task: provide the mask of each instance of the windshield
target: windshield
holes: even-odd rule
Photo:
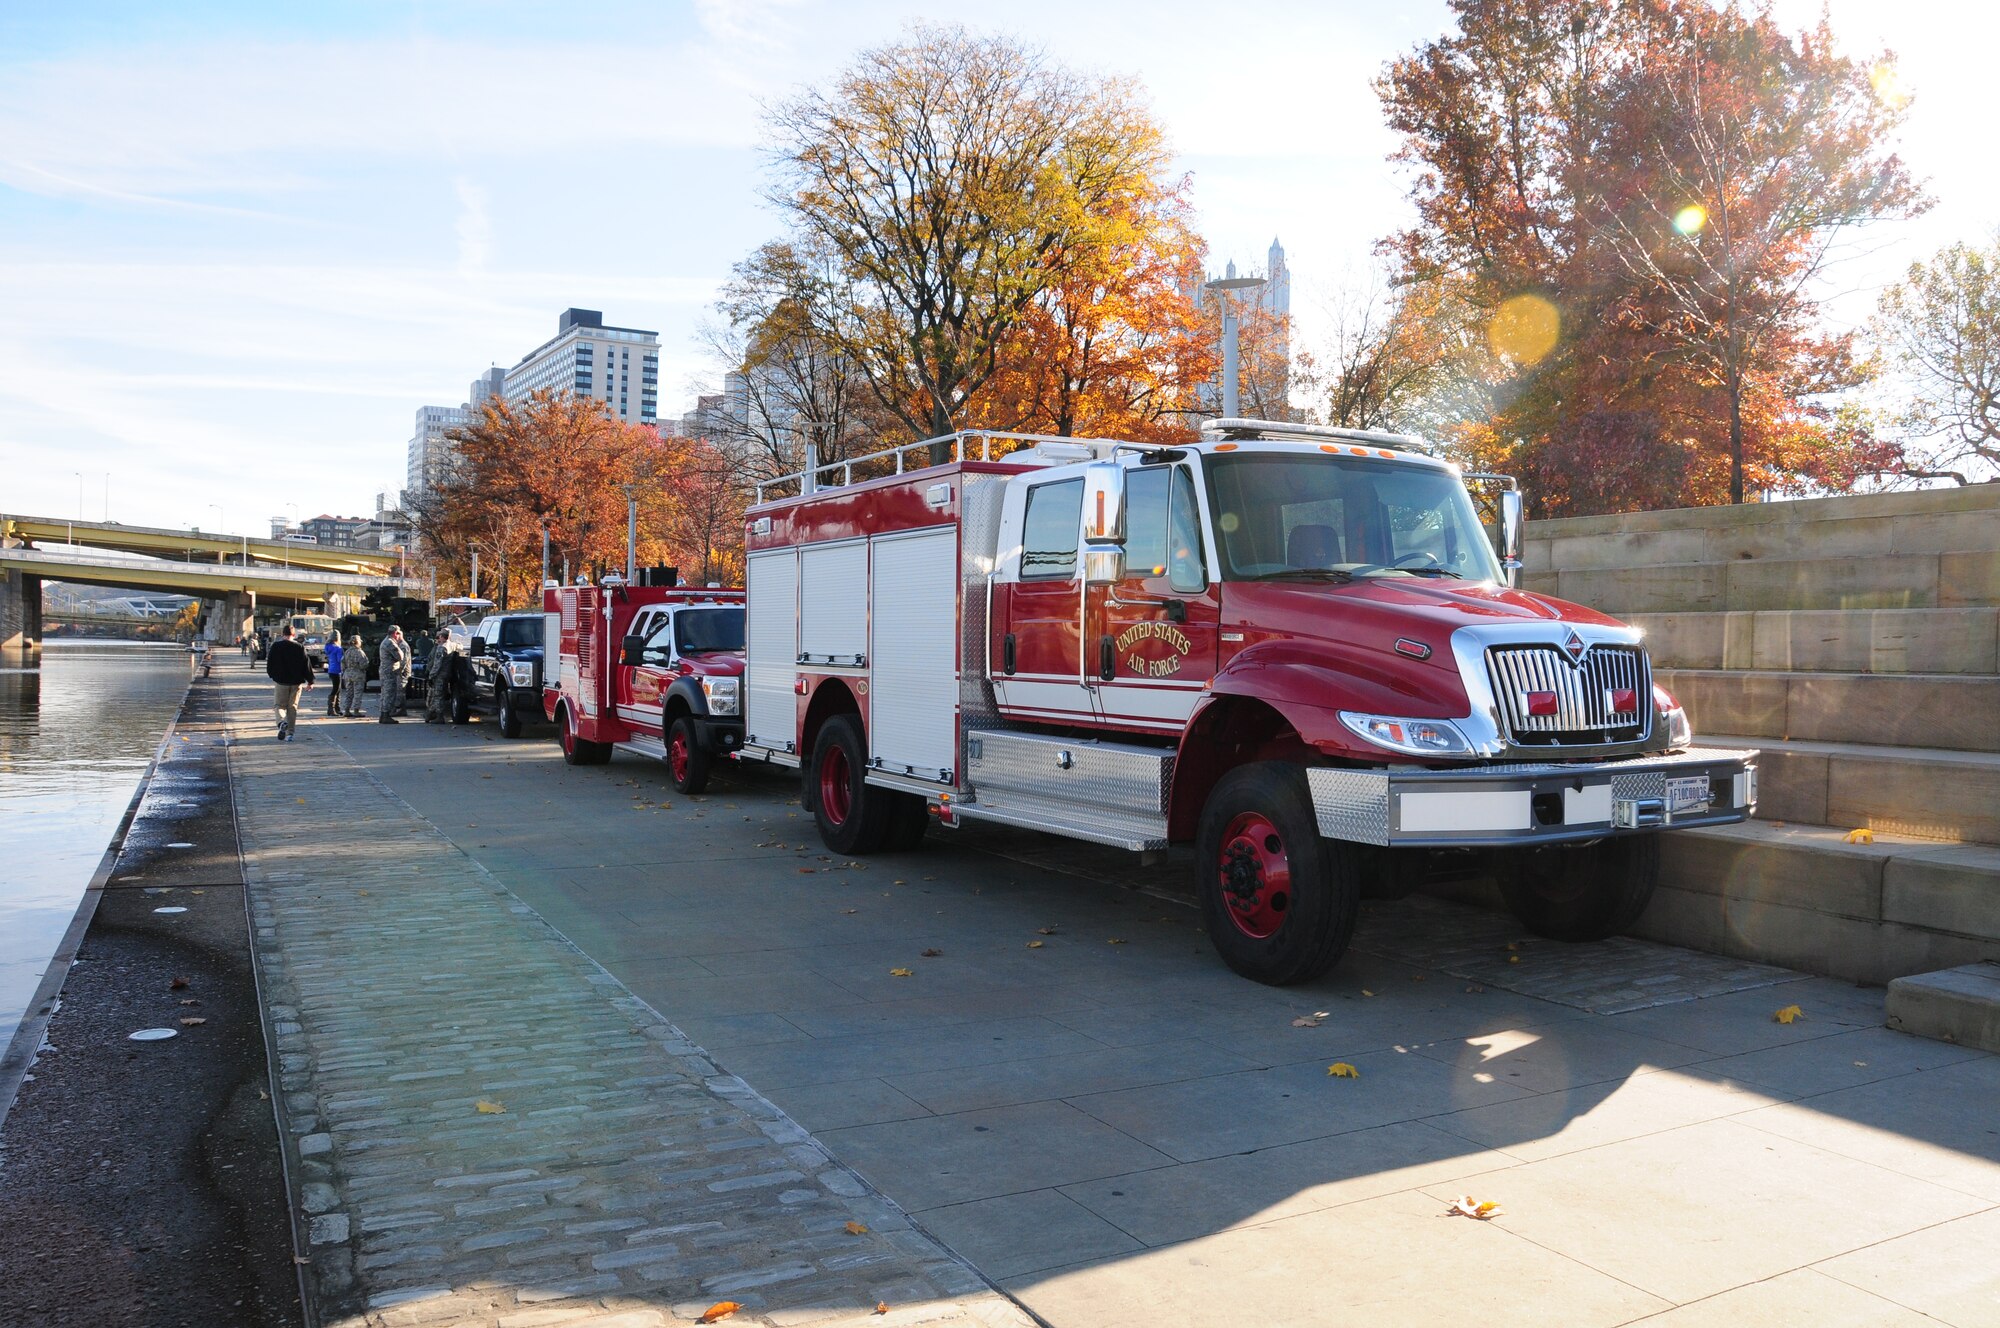
[[[1455,577],[1471,581],[1499,581],[1499,569],[1467,492],[1450,471],[1405,463],[1284,452],[1211,456],[1206,467],[1224,579],[1342,579],[1361,576]]]
[[[685,610],[674,616],[674,627],[679,651],[684,654],[708,651],[741,651],[745,645],[745,612],[739,607]]]
[[[508,647],[539,646],[543,644],[543,630],[544,620],[540,617],[507,618],[500,623],[497,646]]]

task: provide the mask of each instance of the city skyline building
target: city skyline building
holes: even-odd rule
[[[605,325],[601,311],[571,308],[560,314],[557,334],[505,371],[504,395],[510,406],[524,403],[537,391],[548,390],[601,401],[608,416],[629,424],[656,425],[659,343],[656,331]]]
[[[468,422],[467,407],[427,406],[416,409],[413,432],[408,444],[405,482],[402,506],[421,499],[433,490],[446,473],[452,452],[447,434]]]
[[[1280,238],[1275,235],[1267,251],[1264,272],[1249,274],[1262,277],[1263,285],[1230,296],[1246,335],[1247,353],[1253,336],[1262,343],[1258,351],[1247,354],[1241,369],[1244,386],[1244,410],[1256,410],[1283,419],[1289,406],[1281,398],[1290,379],[1291,274]],[[1202,385],[1196,400],[1202,410],[1211,414],[1221,409],[1220,377]],[[1215,303],[1216,296],[1197,287],[1189,293],[1220,323],[1220,308]],[[1232,258],[1221,275],[1223,279],[1236,279],[1240,273]],[[1203,278],[1203,283],[1216,278],[1211,274]]]

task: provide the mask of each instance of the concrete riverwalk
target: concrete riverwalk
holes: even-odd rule
[[[1282,992],[1237,980],[1218,964],[1176,888],[1124,859],[1028,836],[970,832],[860,863],[825,854],[784,772],[729,771],[704,798],[679,798],[645,762],[568,769],[547,740],[502,741],[492,729],[309,720],[298,743],[272,743],[262,684],[229,680],[232,778],[314,1304],[324,1322],[664,1325],[733,1299],[738,1323],[923,1322],[1119,1325],[1493,1322],[1522,1315],[1563,1324],[1999,1324],[2000,1058],[1884,1030],[1881,991],[1641,942],[1570,948],[1529,941],[1499,917],[1433,900],[1367,907],[1355,951],[1322,982]],[[1503,1210],[1489,1222],[1443,1215],[1466,1194]]]

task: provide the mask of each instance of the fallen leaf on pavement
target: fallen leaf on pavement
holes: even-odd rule
[[[1516,954],[1510,954],[1507,961],[1511,964],[1516,964],[1520,963],[1520,955]]]
[[[1043,948],[1046,943],[1040,940],[1027,941],[1027,948]]]
[[[189,987],[189,978],[176,976],[170,982],[170,990],[181,990]]]
[[[1358,1079],[1360,1076],[1357,1068],[1349,1062],[1337,1062],[1328,1066],[1327,1073],[1328,1077],[1336,1077]]]
[[[921,951],[921,957],[940,957],[942,954],[942,950],[935,948],[929,948]]]
[[[1873,843],[1873,835],[1871,830],[1867,828],[1858,828],[1848,832],[1844,837],[1844,842],[1851,844],[1857,844],[1864,845]]]
[[[1037,929],[1038,934],[1046,936],[1056,934],[1059,929],[1055,926],[1046,926]]]
[[[1796,1004],[1786,1006],[1775,1011],[1773,1017],[1775,1021],[1785,1025],[1789,1025],[1804,1017],[1801,1007]]]
[[[712,1305],[699,1316],[697,1323],[708,1324],[717,1322],[732,1315],[741,1308],[740,1303],[732,1301],[721,1301]]]
[[[1107,943],[1113,945],[1122,945],[1127,943],[1124,938],[1114,937],[1108,938]]]
[[[849,1220],[845,1225],[846,1233],[853,1235],[869,1234],[870,1228],[858,1221]]]
[[[1372,997],[1376,994],[1372,990],[1362,989],[1361,994],[1365,997]]]
[[[1455,1200],[1447,1211],[1447,1215],[1462,1216],[1484,1221],[1503,1214],[1504,1210],[1494,1201],[1478,1201],[1468,1195]]]
[[[206,1017],[196,1016],[184,1016],[179,1019],[179,1023],[183,1026],[195,1026],[204,1025],[207,1021]]]
[[[198,999],[189,998],[181,1000],[179,1004],[184,1007],[192,1007],[201,1005]]]
[[[890,970],[890,976],[900,978],[913,976],[913,970],[905,968],[895,968]]]
[[[476,1111],[480,1114],[505,1114],[506,1109],[503,1105],[496,1102],[485,1100],[481,1100],[476,1103]]]
[[[878,1315],[886,1315],[889,1311],[889,1307],[887,1303],[879,1300],[873,1312]]]
[[[1291,1027],[1318,1027],[1322,1021],[1319,1017],[1300,1016],[1291,1021]]]

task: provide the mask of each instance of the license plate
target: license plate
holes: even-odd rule
[[[1688,776],[1684,777],[1669,777],[1666,782],[1666,801],[1669,814],[1708,809],[1711,799],[1711,785],[1707,776]]]

